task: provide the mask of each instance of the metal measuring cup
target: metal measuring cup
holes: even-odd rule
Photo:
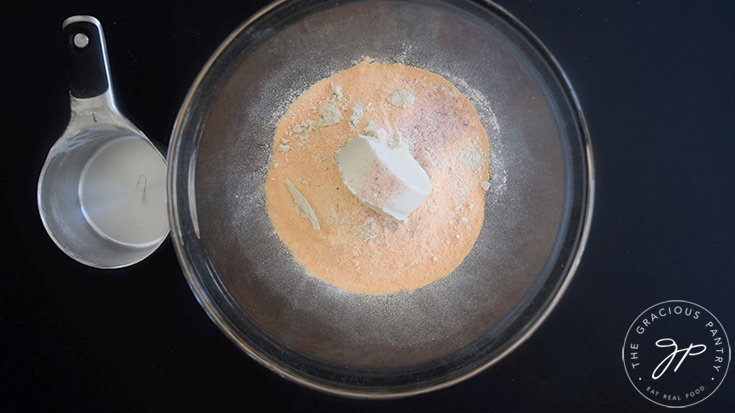
[[[64,21],[62,27],[70,67],[69,74],[71,117],[66,130],[50,150],[41,172],[37,190],[38,207],[42,221],[49,235],[62,251],[79,262],[93,267],[107,269],[126,267],[141,261],[157,249],[169,233],[165,192],[166,161],[163,155],[143,133],[120,113],[115,104],[110,76],[106,46],[100,21],[91,16],[73,16]]]

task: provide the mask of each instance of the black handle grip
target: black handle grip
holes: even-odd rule
[[[104,36],[100,24],[93,18],[85,16],[68,18],[65,22],[63,28],[64,43],[68,60],[68,76],[71,95],[77,98],[90,98],[101,95],[108,90],[110,83],[108,78]],[[91,19],[93,22],[80,19]]]

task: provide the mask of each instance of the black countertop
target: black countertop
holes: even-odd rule
[[[61,38],[61,21],[73,14],[93,14],[104,24],[119,108],[153,140],[166,146],[181,101],[202,65],[222,40],[265,2],[222,1],[194,2],[97,2],[73,0],[62,2],[20,2],[4,6],[6,25],[3,37],[3,124],[11,126],[2,139],[2,189],[7,219],[0,280],[0,411],[168,410],[187,407],[214,410],[417,410],[427,411],[650,410],[659,408],[636,392],[626,374],[620,354],[628,327],[642,311],[659,302],[676,299],[697,303],[717,316],[728,333],[735,334],[735,193],[733,189],[735,145],[732,122],[735,117],[735,3],[719,1],[694,2],[498,1],[544,41],[565,70],[581,101],[591,133],[597,174],[594,218],[587,248],[572,284],[544,325],[512,354],[478,376],[447,389],[404,399],[384,401],[358,401],[317,393],[280,378],[245,355],[223,335],[200,308],[183,277],[170,240],[143,263],[124,270],[104,271],[83,267],[59,251],[44,231],[36,207],[36,182],[47,151],[64,130],[70,113]],[[691,410],[735,411],[733,373],[715,393]]]

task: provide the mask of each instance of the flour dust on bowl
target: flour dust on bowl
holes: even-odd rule
[[[181,108],[169,148],[168,197],[173,241],[189,284],[205,311],[229,338],[252,357],[279,374],[311,388],[347,396],[373,398],[405,396],[444,387],[474,375],[512,351],[537,328],[558,301],[577,267],[587,236],[592,209],[593,177],[590,148],[582,114],[565,76],[543,45],[507,12],[491,4],[467,1],[282,1],[269,6],[244,23],[220,46],[197,78]],[[333,285],[309,274],[274,230],[266,198],[266,176],[277,168],[276,126],[292,104],[314,84],[355,66],[366,58],[385,65],[398,63],[442,76],[471,101],[488,137],[487,176],[481,229],[468,255],[447,275],[421,287],[387,293],[362,293]],[[318,205],[313,208],[320,227],[299,216],[307,231],[330,231],[330,222]],[[288,181],[308,199],[318,181]],[[380,104],[373,112],[410,109],[406,100],[398,109]],[[456,189],[432,183],[431,193]],[[303,143],[307,148],[323,135],[316,134]],[[296,151],[294,142],[286,142],[282,151]],[[349,122],[350,108],[345,105],[342,122]],[[347,89],[334,94],[350,96]]]

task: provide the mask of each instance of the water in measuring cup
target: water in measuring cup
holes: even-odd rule
[[[120,244],[142,247],[160,242],[168,233],[168,222],[165,195],[165,186],[166,164],[156,149],[148,142],[138,137],[130,136],[112,140],[101,147],[89,160],[83,169],[79,187],[79,194],[82,212],[89,223],[99,235]]]

